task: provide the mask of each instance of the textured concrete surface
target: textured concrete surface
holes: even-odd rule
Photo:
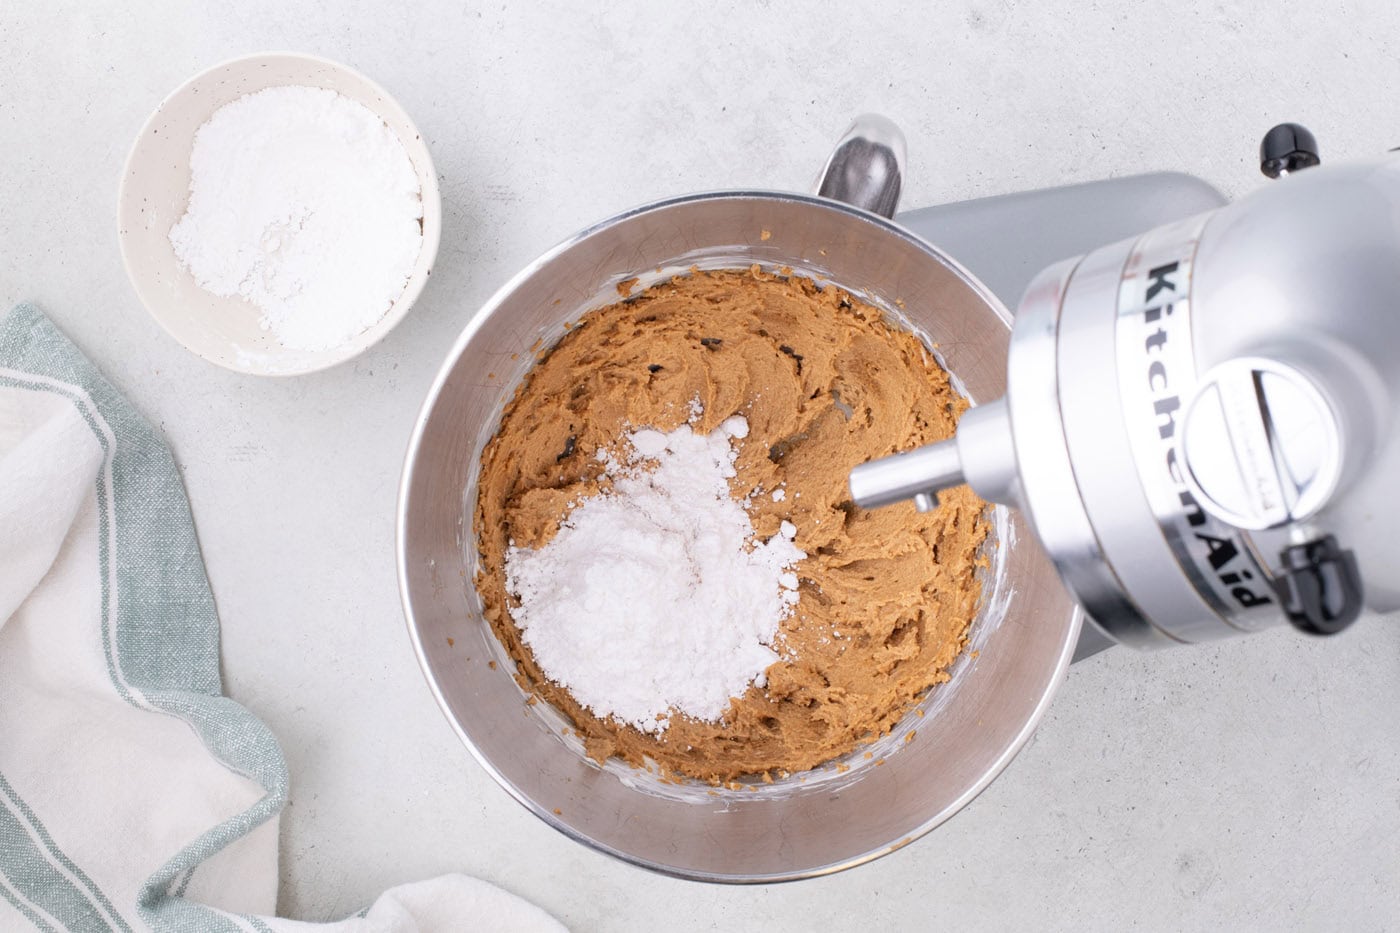
[[[445,348],[487,295],[536,254],[576,228],[637,202],[686,191],[730,186],[804,187],[851,114],[873,108],[900,120],[910,139],[909,206],[1154,169],[1192,171],[1234,196],[1260,185],[1254,150],[1263,128],[1288,118],[1310,125],[1328,157],[1369,154],[1400,143],[1395,107],[1400,9],[1388,0],[1309,5],[951,2],[938,5],[726,3],[709,9],[640,2],[596,6],[412,2],[65,3],[7,0],[0,8],[0,303],[36,299],[167,434],[184,472],[223,621],[226,689],[273,725],[289,753],[295,797],[283,819],[283,913],[312,920],[357,910],[385,886],[450,870],[478,874],[532,899],[580,930],[864,927],[998,929],[1380,929],[1400,925],[1400,623],[1374,619],[1326,643],[1280,631],[1228,644],[1147,658],[1118,648],[1074,668],[1036,739],[994,786],[942,830],[880,862],[827,879],[775,887],[716,888],[658,878],[585,850],[528,816],[469,759],[434,706],[408,649],[394,583],[392,525],[396,480],[412,417]],[[149,110],[188,75],[227,57],[271,48],[313,51],[360,67],[396,95],[428,137],[443,180],[445,227],[437,273],[413,314],[382,344],[356,362],[313,377],[274,381],[235,376],[202,363],[160,332],[129,290],[116,249],[115,199],[121,160]]]

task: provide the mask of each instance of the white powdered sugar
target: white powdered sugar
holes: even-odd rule
[[[650,733],[663,731],[671,709],[703,721],[719,721],[733,698],[743,694],[779,656],[772,647],[780,623],[799,601],[798,578],[791,568],[806,555],[793,542],[797,529],[788,521],[768,541],[758,541],[744,505],[730,494],[729,479],[735,476],[736,445],[749,433],[746,419],[734,415],[709,435],[698,435],[686,424],[669,433],[643,428],[626,435],[625,451],[599,451],[613,488],[575,506],[554,538],[537,550],[510,547],[506,556],[507,590],[521,602],[510,614],[543,672],[600,717],[610,716]]]
[[[398,137],[371,110],[329,89],[282,85],[247,95],[219,108],[196,132],[191,158],[190,198],[186,212],[168,233],[177,258],[203,289],[222,297],[242,296],[261,310],[261,326],[288,348],[316,351],[343,345],[380,320],[402,293],[415,266],[423,242],[421,190],[414,167]]]

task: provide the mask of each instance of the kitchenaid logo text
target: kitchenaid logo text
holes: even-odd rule
[[[1173,327],[1174,300],[1178,297],[1179,262],[1175,261],[1152,268],[1148,273],[1142,315],[1145,331],[1144,351],[1147,362],[1146,377],[1165,464],[1198,551],[1204,549],[1205,559],[1216,578],[1243,609],[1271,603],[1266,581],[1258,580],[1246,567],[1251,562],[1237,536],[1211,521],[1185,483],[1175,441],[1178,414],[1182,404],[1180,396],[1174,389],[1173,372],[1170,367],[1173,358],[1166,351]]]

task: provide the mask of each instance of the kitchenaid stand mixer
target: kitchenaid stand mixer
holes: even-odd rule
[[[1020,302],[1012,335],[1005,398],[967,410],[954,439],[859,466],[850,474],[853,500],[867,508],[911,498],[920,509],[935,508],[939,490],[966,482],[984,498],[1024,509],[1066,585],[1101,629],[1117,641],[1145,648],[1197,642],[1258,630],[1286,619],[1305,631],[1326,634],[1346,628],[1366,606],[1380,613],[1400,608],[1400,545],[1390,528],[1400,515],[1391,486],[1400,478],[1400,312],[1400,156],[1317,169],[1316,145],[1305,129],[1289,123],[1271,130],[1260,147],[1263,172],[1281,180],[1239,201],[1049,266],[1034,278]]]

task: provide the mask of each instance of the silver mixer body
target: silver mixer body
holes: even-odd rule
[[[1005,398],[968,410],[953,440],[858,466],[850,478],[854,501],[868,508],[910,498],[921,508],[935,508],[937,491],[965,482],[986,499],[1023,508],[1066,585],[1098,626],[1117,641],[1145,648],[1206,641],[1289,622],[1314,633],[1338,632],[1367,607],[1381,613],[1400,608],[1400,506],[1395,487],[1400,481],[1400,156],[1295,172],[1238,202],[1050,266],[1032,281],[1015,314]]]

